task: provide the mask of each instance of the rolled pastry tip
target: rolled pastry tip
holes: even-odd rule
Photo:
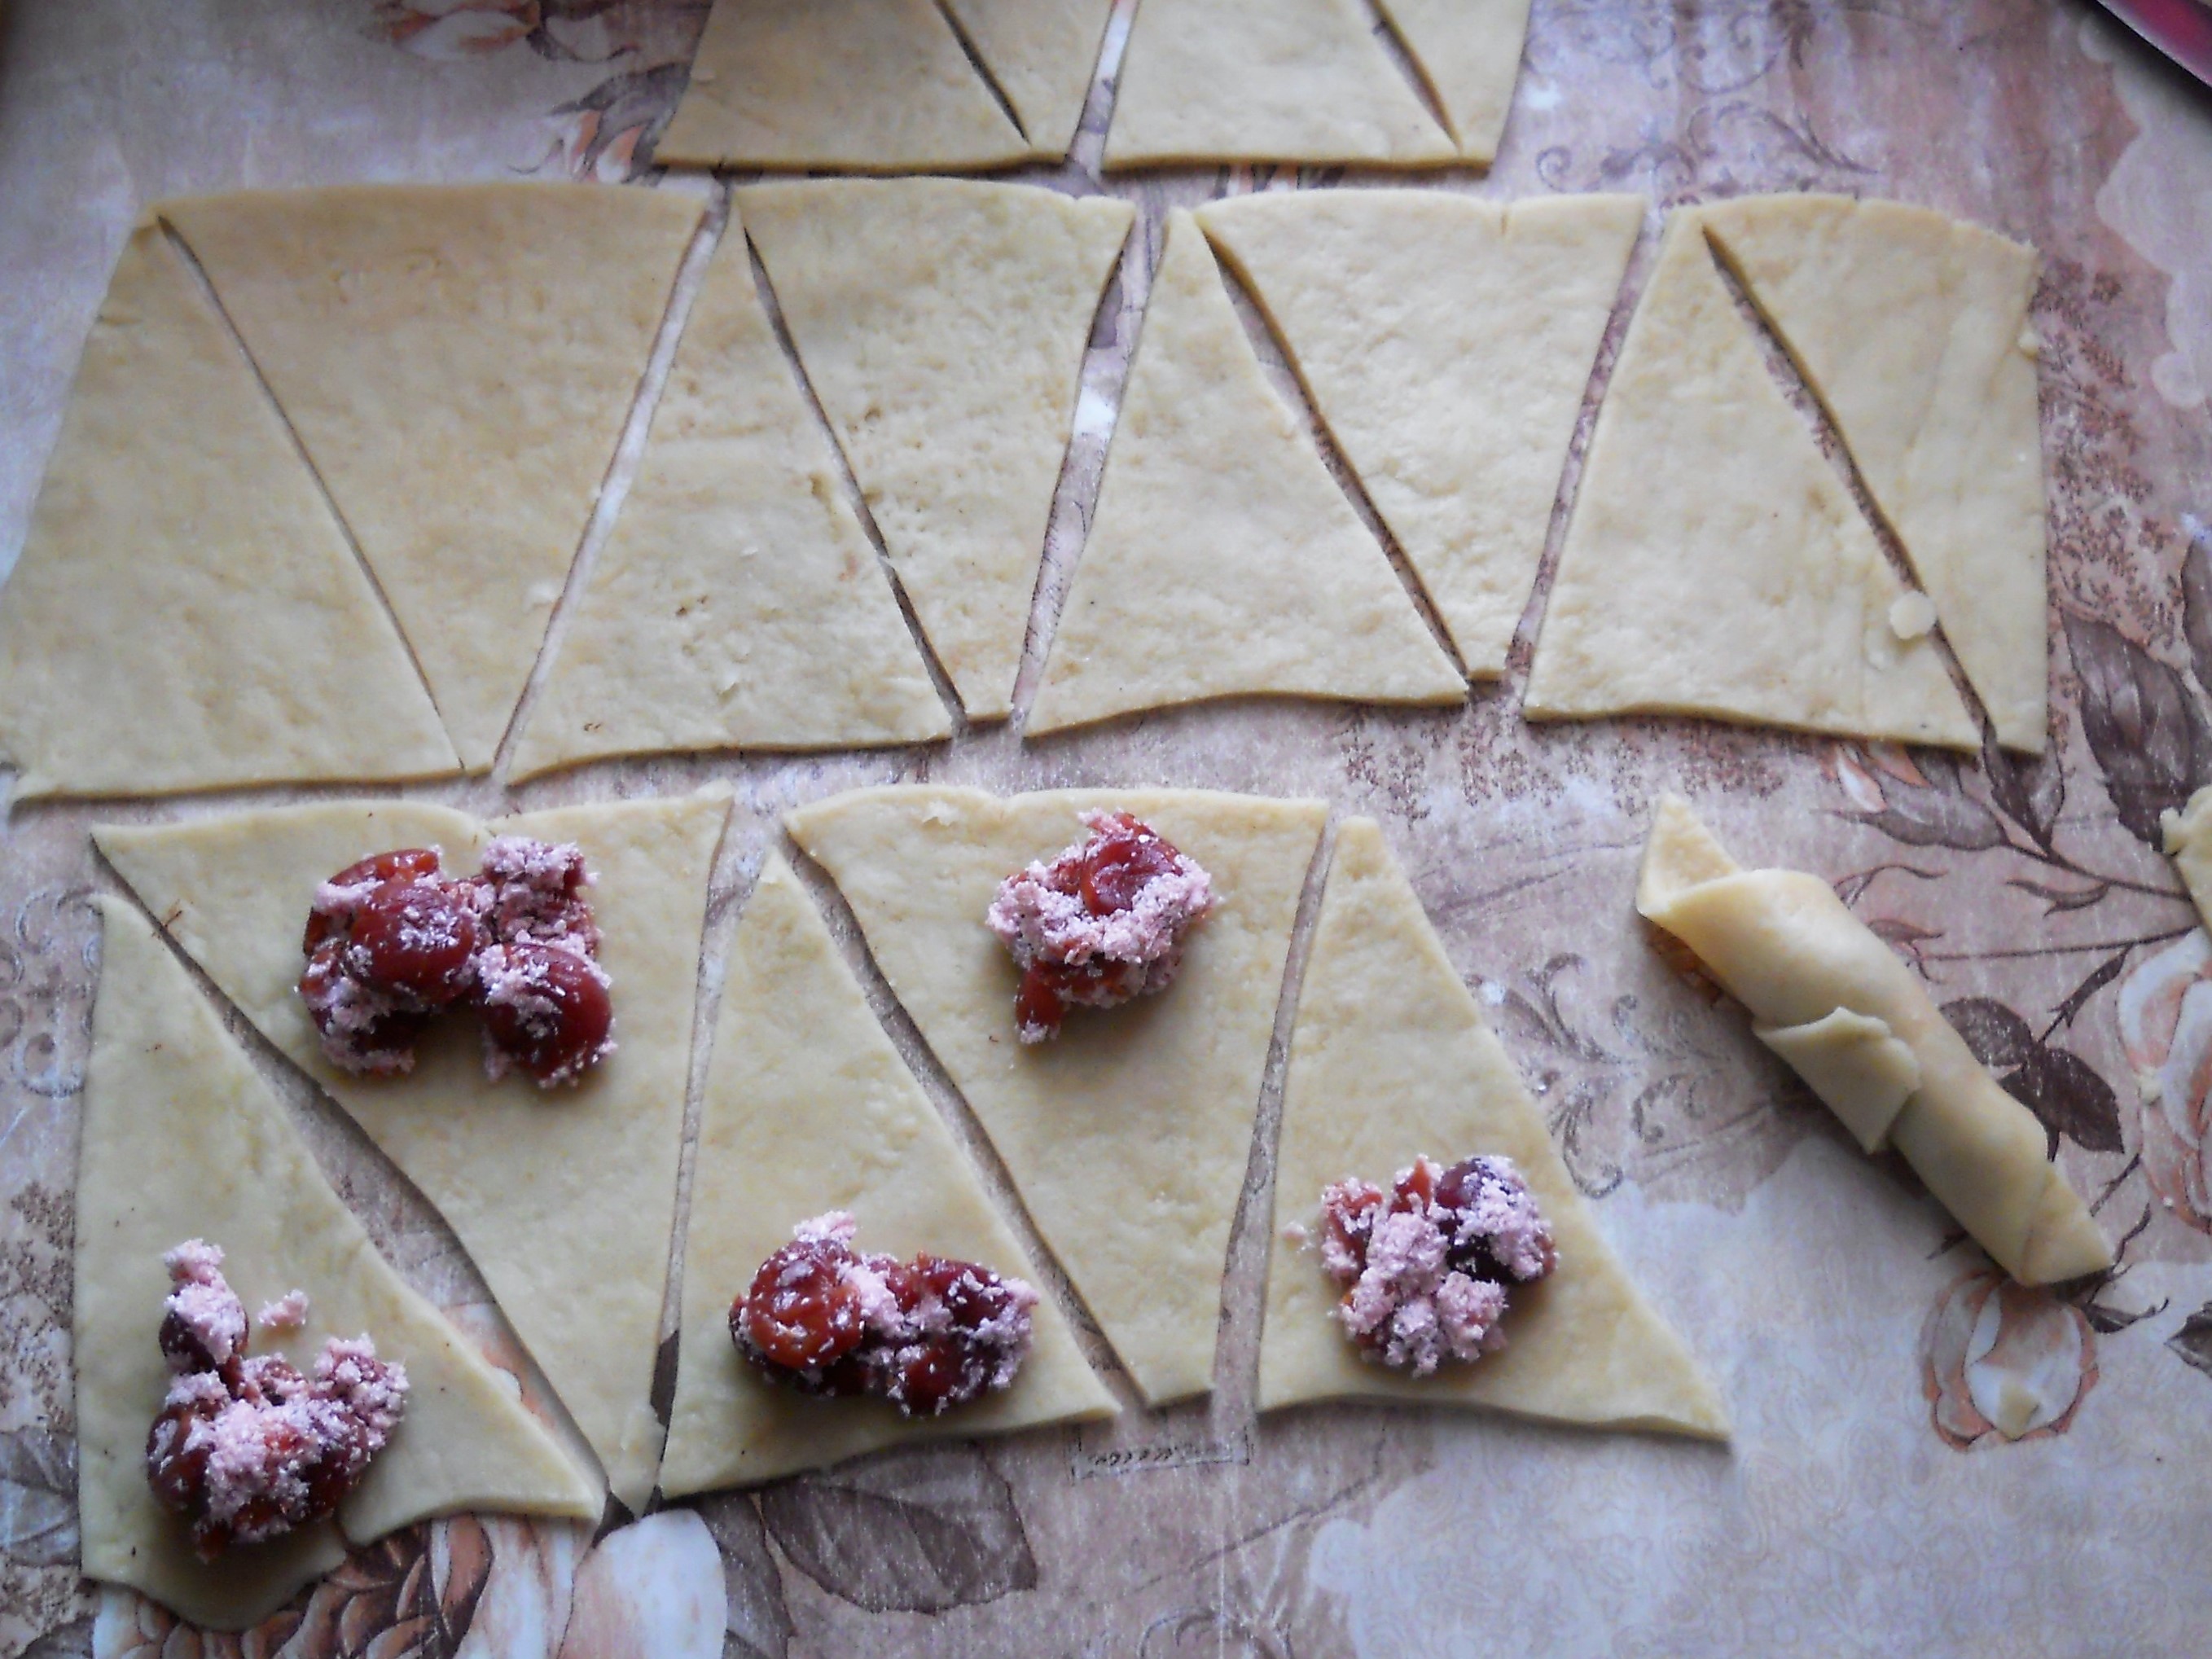
[[[2033,1113],[2002,1089],[1943,1018],[1910,969],[1816,877],[1787,870],[1742,871],[1683,800],[1662,800],[1647,842],[1636,900],[1640,914],[1686,945],[1725,988],[1752,1012],[1755,1034],[1793,1067],[1869,1153],[1893,1146],[1990,1257],[2024,1285],[2063,1281],[2110,1267],[2113,1255],[2082,1203],[2045,1156],[2046,1135]]]

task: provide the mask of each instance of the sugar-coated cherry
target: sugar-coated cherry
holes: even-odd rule
[[[485,1030],[492,1043],[542,1085],[574,1080],[599,1057],[612,1030],[613,1008],[603,974],[592,961],[569,950],[520,945],[506,948],[504,975],[519,981],[521,988],[514,995],[489,991],[482,1010]]]
[[[449,1006],[468,993],[472,981],[471,963],[480,939],[477,919],[452,884],[428,879],[385,881],[372,890],[356,908],[346,947],[347,965],[358,976],[430,1010]]]
[[[742,1348],[775,1365],[795,1372],[824,1368],[859,1346],[866,1330],[861,1299],[844,1271],[855,1259],[850,1249],[833,1239],[801,1237],[782,1246],[762,1264],[747,1291],[731,1310],[732,1332]]]

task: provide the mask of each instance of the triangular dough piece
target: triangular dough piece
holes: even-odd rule
[[[1905,590],[1800,415],[1778,390],[1711,258],[1697,209],[1674,212],[1601,409],[1540,636],[1523,712],[1531,718],[1595,716],[1634,712],[1690,714],[1820,732],[1975,749],[1979,737],[1929,638],[1901,639],[1892,613]]]
[[[159,209],[198,257],[375,573],[422,666],[465,764],[488,768],[526,683],[630,410],[680,262],[703,210],[696,198],[641,189],[536,184],[343,187],[180,199]]]
[[[454,771],[459,764],[404,645],[252,372],[157,225],[147,221],[130,235],[82,357],[74,392],[19,562],[0,595],[0,749],[21,768],[16,796],[148,794],[266,783],[411,778]]]
[[[1103,198],[1079,200],[1033,187],[932,179],[769,185],[738,193],[746,232],[758,249],[808,377],[842,446],[917,617],[972,719],[997,719],[1009,713],[1049,515],[1071,430],[1081,367],[1093,317],[1134,215],[1127,204]]]
[[[335,802],[158,827],[104,827],[94,833],[102,852],[185,951],[261,1031],[338,1102],[451,1224],[518,1334],[605,1468],[614,1493],[637,1511],[653,1487],[663,1434],[649,1401],[673,1216],[707,880],[727,805],[720,795],[584,805],[484,824],[443,808],[405,803]],[[316,884],[362,855],[398,847],[438,845],[451,869],[473,870],[484,840],[505,832],[580,843],[599,882],[592,893],[616,1003],[617,1049],[574,1090],[548,1094],[522,1078],[488,1083],[473,1021],[441,1021],[405,1079],[356,1079],[326,1065],[296,991],[301,927]]]
[[[2047,731],[2046,535],[2035,335],[2029,314],[2039,263],[2035,251],[1979,227],[1900,203],[1803,194],[1744,198],[1704,210],[1707,231],[1821,399],[1935,605],[1946,635],[2006,747],[2040,754]]]
[[[515,779],[602,756],[693,750],[858,748],[946,738],[951,725],[772,331],[754,283],[744,234],[733,219],[697,293],[631,489],[560,647],[514,757]]]
[[[791,812],[787,823],[798,843],[831,873],[858,919],[877,964],[988,1133],[1038,1227],[1148,1402],[1157,1406],[1210,1389],[1222,1275],[1293,921],[1326,811],[1322,804],[1186,791],[1059,792],[999,799],[970,790],[920,787],[859,790]],[[1191,936],[1182,973],[1166,992],[1106,1012],[1077,1012],[1056,1042],[1026,1048],[1017,1041],[1012,1005],[1018,975],[982,918],[1001,879],[1085,836],[1078,812],[1091,806],[1134,811],[1212,873],[1218,908]]]
[[[903,172],[1009,166],[1030,158],[1032,147],[998,104],[933,0],[716,0],[696,55],[689,84],[654,156],[659,162],[765,168]]]
[[[1465,698],[1465,682],[1429,632],[1389,561],[1264,376],[1203,235],[1187,210],[1173,211],[1086,545],[1070,587],[1028,730],[1036,734],[1135,711],[1243,694],[1271,694],[1382,702],[1452,703]]]
[[[1114,15],[1113,0],[945,0],[945,5],[1006,97],[1030,141],[1030,153],[1040,161],[1056,161],[1068,154],[1098,66],[1098,48],[1106,38],[1106,20]]]
[[[1487,1407],[1555,1422],[1725,1437],[1728,1417],[1717,1390],[1674,1328],[1645,1302],[1617,1260],[1549,1139],[1542,1116],[1452,965],[1373,820],[1353,818],[1341,827],[1298,1002],[1276,1166],[1274,1219],[1260,1366],[1260,1409],[1340,1397]],[[1519,1166],[1555,1231],[1560,1265],[1547,1280],[1513,1291],[1504,1350],[1418,1381],[1364,1362],[1329,1315],[1340,1296],[1313,1251],[1283,1237],[1286,1224],[1315,1222],[1323,1187],[1352,1175],[1384,1184],[1421,1153],[1447,1163],[1475,1154],[1505,1154]]]
[[[1376,0],[1435,95],[1464,160],[1488,165],[1494,158],[1510,112],[1527,31],[1531,0]]]
[[[974,1261],[1036,1282],[1036,1273],[950,1132],[884,1032],[812,903],[781,855],[769,855],[733,945],[702,1108],[685,1249],[679,1370],[660,1488],[669,1497],[766,1480],[899,1443],[1007,1431],[1042,1423],[1113,1415],[1115,1405],[1083,1358],[1066,1320],[1048,1296],[1033,1311],[1033,1347],[1012,1389],[937,1419],[908,1420],[880,1400],[811,1400],[767,1381],[738,1356],[728,1327],[731,1304],[799,1220],[838,1208],[855,1216],[860,1249],[908,1258],[921,1250]]]
[[[1361,0],[1142,0],[1124,56],[1104,155],[1106,168],[1248,160],[1291,162],[1370,162],[1398,166],[1437,166],[1457,161],[1457,149],[1374,37],[1371,15]]]
[[[338,1515],[347,1536],[363,1542],[428,1516],[471,1510],[522,1511],[596,1520],[604,1502],[600,1488],[522,1407],[513,1386],[387,1265],[323,1175],[287,1115],[183,969],[135,909],[101,899],[104,963],[85,1090],[73,1335],[78,1389],[80,1515],[86,1575],[142,1589],[196,1623],[237,1629],[258,1621],[340,1553],[331,1525],[209,1568],[193,1557],[183,1526],[153,1502],[143,1467],[147,1433],[170,1380],[155,1340],[169,1284],[161,1255],[184,1240],[200,1237],[225,1249],[224,1273],[252,1313],[296,1288],[309,1295],[308,1324],[281,1340],[256,1329],[253,1352],[283,1352],[305,1369],[331,1336],[370,1335],[381,1356],[404,1363],[411,1389],[404,1421]]]
[[[1212,203],[1198,212],[1200,223],[1266,311],[1320,414],[1435,604],[1471,674],[1498,676],[1540,565],[1558,485],[1594,361],[1644,216],[1644,201],[1633,196],[1583,195],[1506,204],[1435,191],[1277,191]]]

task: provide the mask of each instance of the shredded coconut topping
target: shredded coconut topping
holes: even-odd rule
[[[247,1357],[245,1309],[220,1272],[222,1251],[193,1239],[165,1255],[174,1286],[164,1310],[160,1345],[174,1376],[148,1437],[147,1478],[157,1500],[188,1522],[195,1548],[210,1560],[231,1547],[265,1542],[331,1513],[385,1445],[404,1415],[409,1384],[403,1365],[379,1359],[368,1337],[329,1340],[307,1376],[279,1355]],[[264,1323],[272,1310],[295,1322],[305,1319],[307,1297],[296,1290],[264,1310]]]
[[[1500,1323],[1508,1306],[1509,1284],[1534,1282],[1553,1271],[1558,1259],[1551,1231],[1514,1164],[1502,1156],[1469,1158],[1444,1170],[1424,1156],[1397,1175],[1390,1193],[1353,1177],[1325,1188],[1319,1249],[1323,1269],[1346,1291],[1334,1314],[1366,1359],[1420,1376],[1431,1375],[1446,1360],[1472,1361],[1506,1346]]]

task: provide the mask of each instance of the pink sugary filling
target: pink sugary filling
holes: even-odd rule
[[[1508,1306],[1508,1284],[1539,1280],[1554,1269],[1558,1259],[1550,1228],[1514,1164],[1504,1158],[1474,1158],[1446,1171],[1424,1157],[1398,1176],[1390,1193],[1353,1177],[1325,1188],[1320,1248],[1322,1267],[1345,1291],[1334,1314],[1365,1359],[1420,1376],[1429,1376],[1447,1360],[1469,1362],[1506,1346],[1500,1323]]]
[[[918,1270],[921,1263],[903,1264],[888,1255],[865,1255],[852,1249],[857,1224],[848,1212],[833,1211],[802,1221],[793,1229],[794,1242],[830,1245],[846,1253],[836,1267],[839,1285],[853,1293],[863,1334],[850,1355],[865,1391],[879,1395],[910,1415],[928,1415],[1012,1384],[1027,1355],[1032,1337],[1031,1311],[1040,1300],[1035,1287],[1015,1277],[989,1274],[969,1262],[943,1262],[958,1270],[943,1291]],[[909,1377],[933,1361],[938,1398],[917,1398],[909,1387]],[[784,1266],[778,1282],[788,1287],[811,1277],[811,1264],[795,1260]]]
[[[484,850],[477,886],[483,897],[477,908],[495,941],[505,945],[528,943],[564,946],[589,959],[596,957],[602,939],[583,890],[594,884],[580,848],[571,843],[549,843],[526,837],[507,836],[492,839]]]
[[[163,1347],[173,1375],[149,1440],[147,1472],[158,1496],[189,1519],[196,1545],[210,1557],[231,1545],[264,1542],[331,1511],[386,1444],[404,1413],[409,1385],[404,1366],[379,1359],[369,1338],[330,1339],[306,1376],[280,1356],[246,1357],[246,1310],[221,1273],[222,1250],[192,1239],[164,1256],[174,1285],[164,1309]],[[296,1328],[306,1317],[307,1297],[296,1290],[263,1310],[264,1324]]]
[[[513,947],[526,945],[564,951],[588,966],[603,990],[611,982],[596,958],[602,939],[585,891],[594,883],[579,846],[506,836],[487,843],[477,875],[468,878],[411,878],[439,883],[477,919],[478,945],[465,969],[466,1000],[513,1008],[536,1031],[560,1019],[562,1009],[543,989],[542,967]],[[339,951],[337,970],[318,973],[312,963],[300,988],[320,1030],[325,1054],[335,1066],[357,1075],[396,1075],[412,1072],[421,1009],[410,997],[378,983],[356,949]],[[367,899],[384,883],[373,878],[351,883],[324,882],[317,887],[313,912],[343,936]],[[449,910],[402,927],[399,942],[407,949],[425,951],[456,944],[460,928]],[[543,1081],[549,1084],[573,1081],[616,1048],[611,1034],[589,1055]],[[517,1067],[514,1058],[487,1036],[484,1047],[487,1073],[495,1082]]]
[[[283,1297],[265,1304],[255,1316],[255,1323],[259,1328],[272,1332],[286,1332],[295,1331],[304,1327],[309,1313],[309,1301],[305,1291],[295,1289]]]
[[[1213,908],[1211,876],[1186,854],[1174,850],[1170,867],[1146,877],[1125,907],[1101,913],[1086,902],[1082,886],[1087,854],[1097,836],[1117,826],[1122,815],[1089,810],[1079,816],[1094,838],[1066,847],[1050,862],[1035,862],[1002,881],[986,916],[987,923],[1025,974],[1036,968],[1074,970],[1054,977],[1054,988],[1061,1003],[1107,1009],[1166,988],[1180,969],[1188,930]],[[1024,1022],[1018,1030],[1021,1041],[1032,1043],[1053,1036],[1057,1029]]]

